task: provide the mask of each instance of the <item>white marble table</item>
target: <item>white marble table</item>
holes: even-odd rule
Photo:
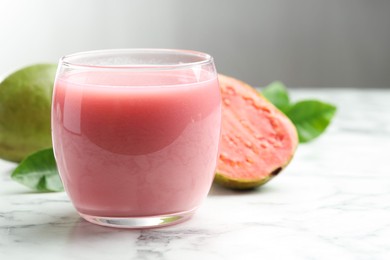
[[[207,199],[193,218],[189,221],[175,226],[151,230],[119,230],[101,227],[85,222],[78,216],[64,193],[39,194],[33,193],[9,179],[9,174],[15,165],[4,161],[0,161],[0,259],[187,259],[371,259],[390,259],[390,90],[306,90],[292,90],[293,99],[305,97],[315,97],[335,103],[339,108],[337,116],[327,133],[315,142],[300,146],[293,161],[285,171],[265,186],[255,191],[240,193],[213,187]]]

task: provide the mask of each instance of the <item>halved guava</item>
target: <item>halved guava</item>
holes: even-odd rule
[[[254,188],[266,183],[284,169],[291,160],[298,144],[298,138],[295,126],[287,117],[252,87],[245,83],[234,78],[228,77],[223,75],[219,75],[219,81],[221,90],[223,107],[222,110],[222,131],[220,147],[220,153],[216,171],[215,182],[227,187],[235,189],[249,189]]]

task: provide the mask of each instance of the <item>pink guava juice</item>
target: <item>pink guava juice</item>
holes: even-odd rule
[[[53,97],[52,118],[53,144],[58,168],[66,190],[78,212],[89,216],[130,217],[152,216],[190,211],[196,208],[207,195],[213,180],[217,159],[221,122],[221,109],[220,92],[216,74],[208,71],[183,68],[179,70],[165,71],[132,71],[120,70],[84,71],[57,76]]]

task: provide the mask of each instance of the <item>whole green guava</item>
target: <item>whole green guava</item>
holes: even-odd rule
[[[55,75],[57,66],[54,64],[37,64],[20,69],[4,79],[0,84],[0,158],[11,161],[19,162],[28,155],[33,152],[51,146],[51,128],[50,124],[51,102]]]

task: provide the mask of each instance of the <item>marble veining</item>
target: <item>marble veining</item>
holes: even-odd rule
[[[298,89],[292,91],[292,99],[315,98],[330,101],[338,106],[337,116],[325,135],[312,143],[300,146],[291,164],[279,176],[262,188],[248,192],[236,192],[213,186],[208,197],[192,219],[176,226],[147,230],[123,230],[101,227],[86,222],[77,215],[65,193],[34,193],[12,181],[9,176],[15,164],[0,160],[0,259],[163,259],[334,259],[390,259],[390,90],[322,89]]]

